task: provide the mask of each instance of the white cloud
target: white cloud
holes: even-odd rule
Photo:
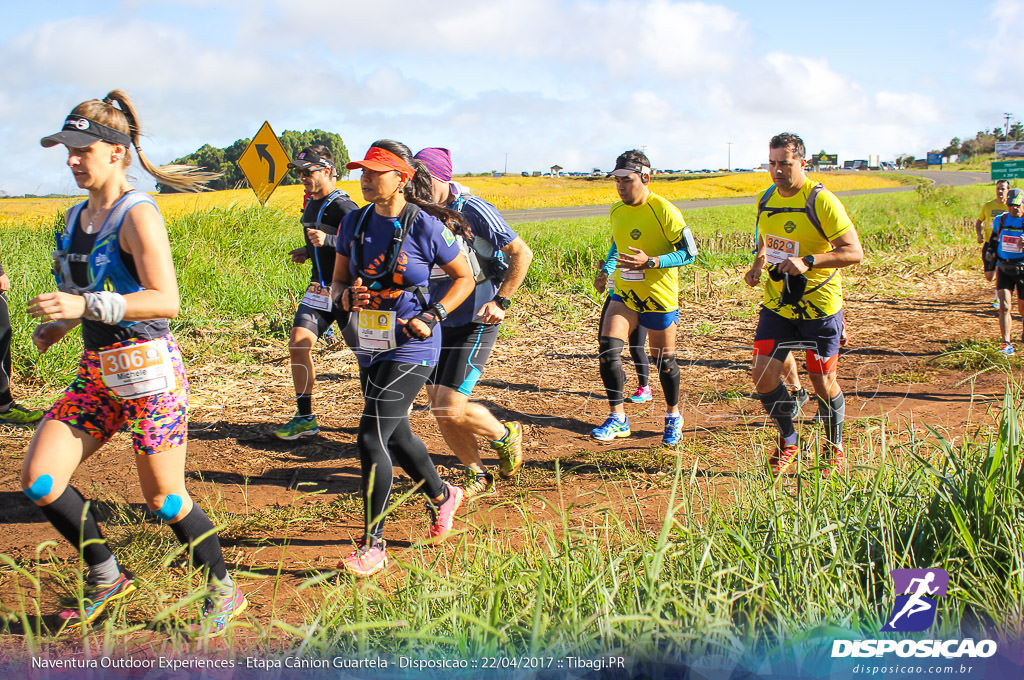
[[[761,163],[768,137],[787,128],[803,134],[810,147],[886,155],[935,145],[966,131],[952,126],[959,112],[947,110],[952,86],[941,71],[916,61],[912,44],[889,46],[894,67],[922,72],[913,91],[853,71],[836,55],[810,57],[802,40],[777,41],[781,30],[722,4],[660,0],[525,0],[341,3],[302,1],[241,2],[125,0],[115,15],[91,4],[85,15],[38,21],[0,46],[0,63],[18,65],[0,72],[0,146],[24,159],[28,171],[0,168],[0,187],[12,193],[58,190],[71,184],[55,153],[38,148],[38,137],[54,131],[72,105],[120,86],[134,96],[150,138],[145,144],[154,161],[165,162],[208,142],[220,146],[253,134],[265,119],[277,130],[322,128],[340,132],[354,156],[376,137],[394,137],[415,147],[440,144],[454,149],[457,168],[474,171],[502,168],[506,151],[511,169],[545,169],[555,162],[572,169],[606,167],[624,149],[645,145],[657,166],[723,167],[731,140],[733,165]],[[1024,65],[1006,24],[1024,19],[1024,0],[1001,0],[992,7],[991,22],[1014,47],[1012,54],[976,57],[993,78],[1015,77]],[[977,97],[987,107],[1013,106],[1013,100]],[[845,44],[840,25],[833,43]]]

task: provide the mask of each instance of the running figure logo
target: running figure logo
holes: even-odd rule
[[[946,596],[949,576],[945,569],[897,569],[890,572],[894,582],[894,588],[897,593],[890,618],[881,631],[917,632],[926,630],[934,622],[937,605],[937,598]]]

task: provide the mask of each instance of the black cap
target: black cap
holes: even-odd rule
[[[60,144],[64,144],[69,147],[76,148],[88,147],[97,141],[103,141],[113,144],[131,145],[131,138],[126,134],[115,129],[75,114],[71,114],[66,119],[60,132],[45,137],[40,140],[42,146],[48,148]]]
[[[312,168],[320,168],[331,169],[335,166],[332,161],[326,158],[320,156],[307,149],[303,149],[288,165],[289,168],[294,168],[302,170],[306,170]]]
[[[644,165],[635,161],[623,160],[616,163],[615,169],[606,176],[609,177],[614,176],[621,177],[625,177],[635,172],[641,175],[650,175],[651,171],[650,167]]]

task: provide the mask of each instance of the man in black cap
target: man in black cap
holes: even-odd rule
[[[273,433],[280,439],[289,440],[317,434],[319,429],[312,407],[312,392],[315,381],[315,372],[312,361],[312,348],[318,338],[329,330],[336,320],[342,330],[348,322],[348,314],[335,306],[329,291],[335,260],[335,243],[341,218],[358,207],[347,194],[336,188],[337,174],[333,154],[325,145],[315,144],[302,150],[289,165],[298,173],[308,198],[301,219],[306,245],[290,251],[291,261],[297,264],[312,260],[311,282],[296,312],[289,341],[291,368],[298,410],[293,418]]]
[[[1016,352],[1011,341],[1012,316],[1011,311],[1012,293],[1016,290],[1018,298],[1018,310],[1024,317],[1024,191],[1018,188],[1008,190],[1006,197],[1006,205],[1009,211],[996,216],[992,222],[992,233],[989,240],[990,248],[996,257],[995,266],[996,289],[999,301],[999,320],[1002,343],[999,351],[1010,356]]]

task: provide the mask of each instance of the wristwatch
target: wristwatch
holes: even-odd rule
[[[647,269],[650,269],[657,268],[657,262],[655,258],[654,257],[650,257],[647,261],[646,266]]]
[[[447,311],[443,305],[439,302],[434,304],[433,304],[432,308],[436,315],[439,321],[444,321],[448,315]]]
[[[813,269],[815,261],[814,255],[807,255],[802,258],[803,263],[807,266],[809,270]]]
[[[493,300],[501,309],[507,311],[511,307],[512,301],[510,298],[500,296],[496,295]]]

